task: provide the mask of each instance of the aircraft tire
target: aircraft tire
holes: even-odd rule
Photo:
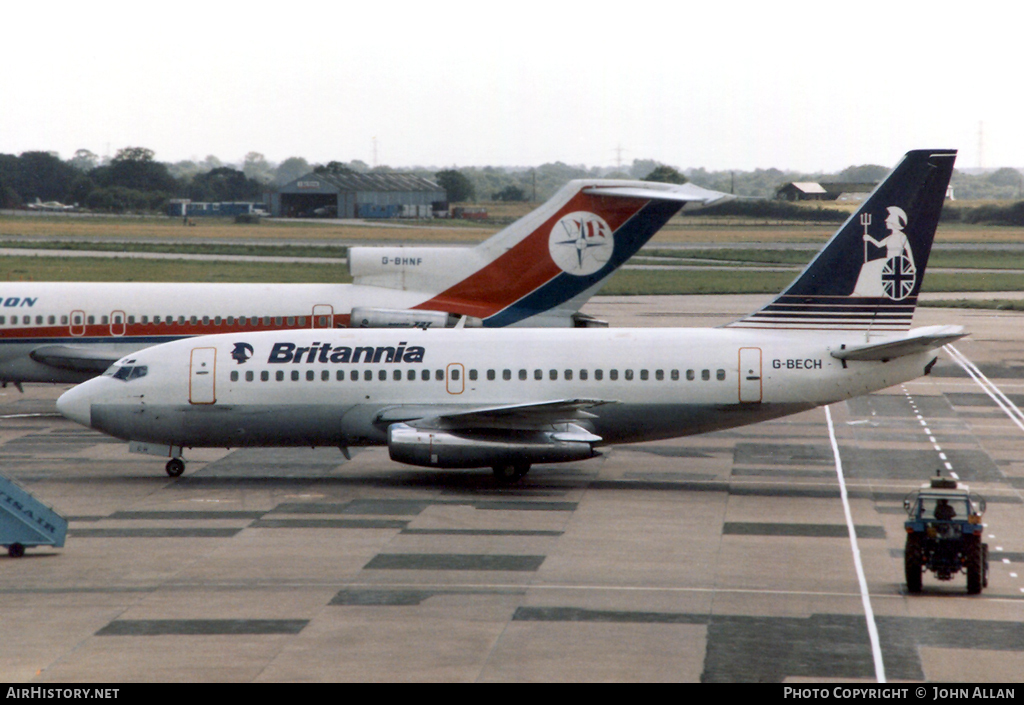
[[[25,547],[19,543],[14,543],[9,546],[8,549],[9,556],[12,558],[19,558],[23,556],[25,551]]]
[[[173,458],[166,464],[165,469],[168,475],[173,478],[176,478],[182,475],[185,469],[185,462],[179,458]]]
[[[528,463],[521,464],[508,463],[493,466],[492,470],[497,481],[502,484],[513,484],[519,481],[529,472],[530,466]]]

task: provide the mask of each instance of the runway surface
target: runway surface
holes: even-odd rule
[[[0,682],[262,681],[874,681],[1013,682],[1024,670],[1024,422],[1012,409],[1024,401],[1024,317],[1010,312],[918,309],[914,325],[960,323],[974,333],[954,348],[979,369],[970,373],[945,351],[930,377],[866,397],[772,422],[696,437],[612,448],[603,457],[579,463],[535,467],[520,486],[498,489],[487,471],[428,471],[394,464],[384,448],[360,451],[349,462],[335,449],[192,451],[184,477],[169,480],[159,459],[128,454],[125,445],[51,415],[57,387],[0,389],[0,470],[72,520],[64,549],[31,549],[19,560],[0,555]],[[991,584],[980,596],[967,596],[963,576],[942,584],[926,573],[923,595],[906,595],[903,579],[903,497],[938,469],[954,472],[988,500],[986,539],[991,548]],[[715,326],[756,308],[766,297],[679,297],[598,297],[584,311],[620,325]],[[996,387],[984,389],[978,371]]]

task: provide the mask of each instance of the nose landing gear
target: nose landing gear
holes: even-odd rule
[[[173,478],[176,478],[182,475],[185,469],[185,462],[180,458],[173,458],[167,462],[165,469],[168,475]]]

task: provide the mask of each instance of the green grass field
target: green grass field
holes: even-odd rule
[[[312,223],[267,222],[259,225],[236,225],[228,221],[206,221],[193,228],[184,228],[176,218],[116,218],[20,217],[0,216],[0,247],[25,247],[195,254],[315,257],[345,257],[349,240],[361,241],[368,231],[381,244],[412,242],[427,244],[462,241],[467,245],[484,239],[498,229],[493,227],[451,227],[451,223],[396,228]],[[126,259],[64,256],[0,256],[0,281],[218,282],[343,283],[351,282],[344,264],[308,262],[298,263]],[[820,225],[736,225],[731,219],[728,225],[687,224],[686,218],[675,218],[639,257],[686,258],[711,265],[726,262],[800,267],[816,254],[808,249],[758,249],[749,242],[825,242],[834,228]],[[737,270],[619,270],[600,292],[608,295],[676,294],[775,293],[794,279],[797,271],[766,272]],[[930,266],[974,270],[952,274],[930,271],[924,282],[924,292],[1013,291],[1024,290],[1024,259],[996,250],[963,251],[933,250]],[[1024,229],[971,226],[941,227],[940,232],[946,242],[1024,242]],[[737,243],[735,248],[658,249],[657,241]],[[987,270],[1020,270],[1020,274]]]

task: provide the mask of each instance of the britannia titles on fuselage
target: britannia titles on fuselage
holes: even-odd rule
[[[297,346],[293,343],[285,342],[275,343],[266,362],[273,364],[290,363],[333,363],[337,364],[350,363],[422,363],[426,349],[421,346],[405,347],[407,342],[403,341],[396,346],[361,346],[355,347],[333,346],[329,343],[314,342],[310,347]]]

